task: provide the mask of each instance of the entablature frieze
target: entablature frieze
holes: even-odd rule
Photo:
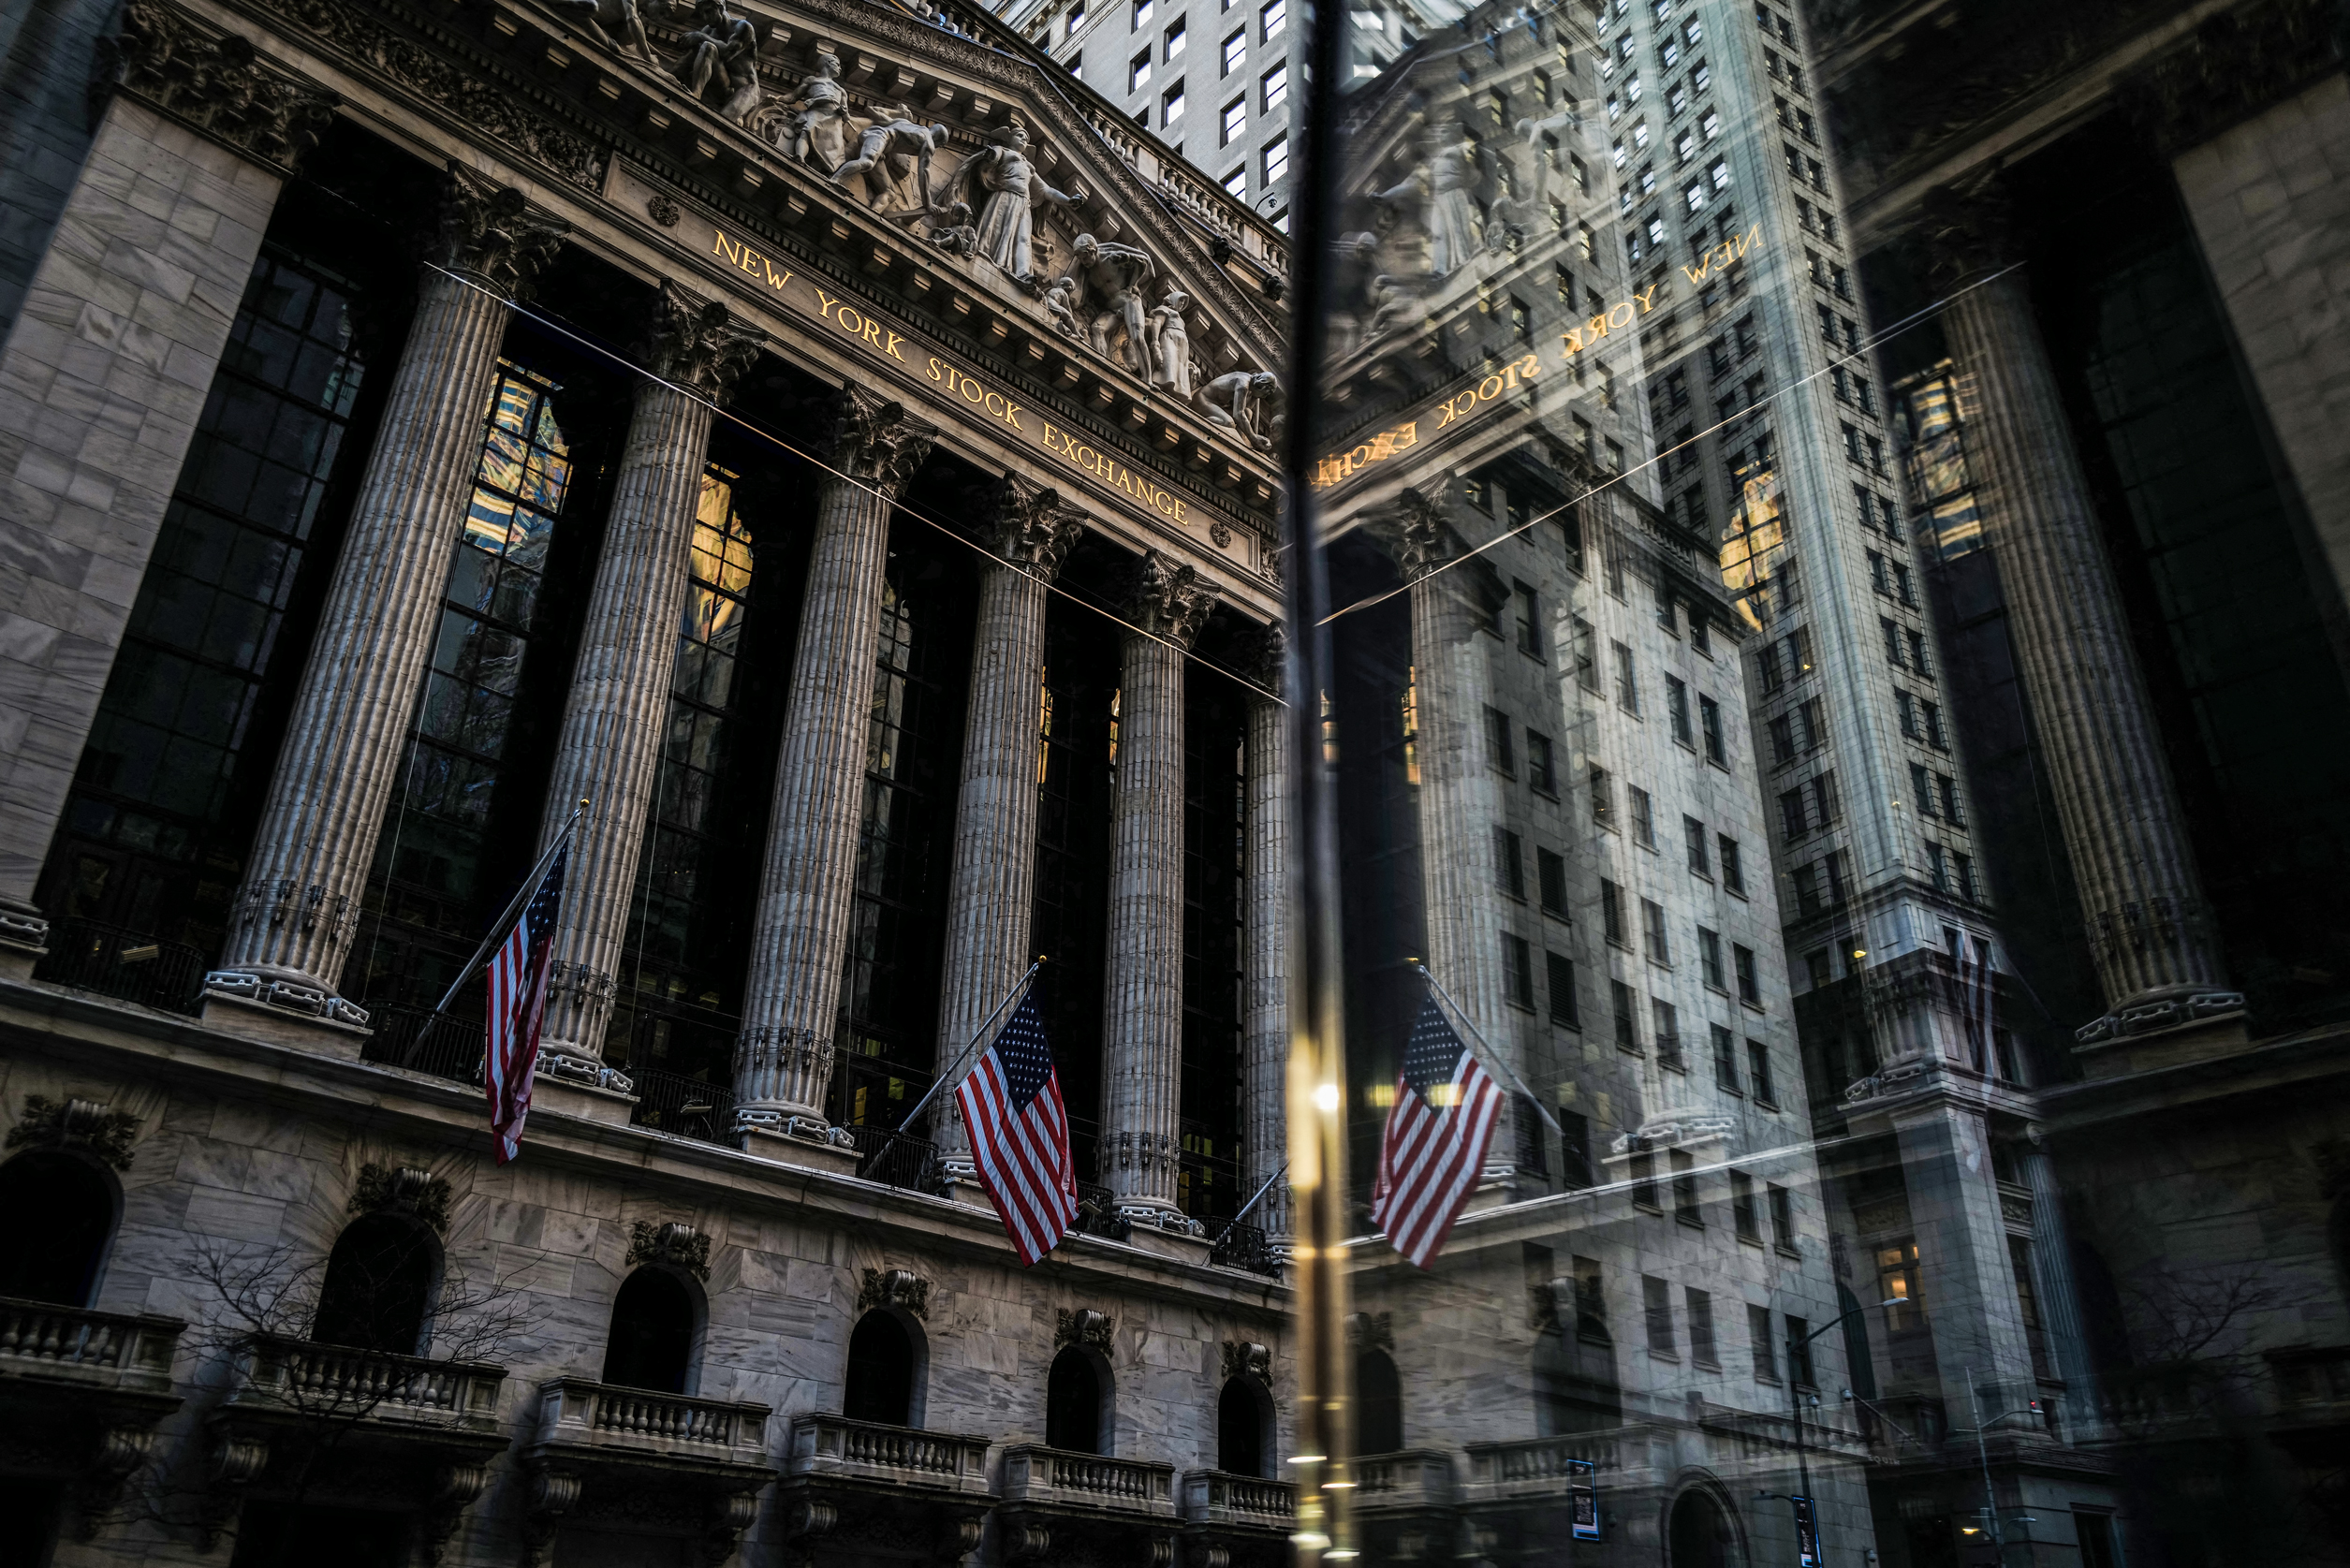
[[[1097,134],[1060,94],[1037,90],[1031,64],[877,4],[804,7],[808,45],[890,90],[933,83],[922,115],[946,106],[967,118],[943,139],[958,149],[998,143],[1026,116],[1065,144],[1038,143],[1031,161],[1050,170],[1083,205],[1065,221],[1103,237],[1147,227],[1162,254],[1088,282],[1083,259],[1137,248],[1106,243],[1091,253],[1039,226],[1035,243],[1049,263],[1021,280],[931,234],[828,178],[817,168],[689,96],[681,83],[580,37],[563,17],[524,4],[458,8],[427,0],[361,9],[312,0],[188,0],[222,26],[251,18],[271,29],[269,42],[316,58],[354,115],[424,151],[505,168],[533,198],[576,214],[574,239],[657,281],[690,268],[693,282],[776,328],[777,348],[854,384],[886,378],[918,405],[947,414],[945,444],[992,469],[1018,468],[1096,504],[1088,509],[1169,540],[1270,601],[1275,472],[1268,447],[1279,391],[1260,366],[1278,359],[1279,345],[1198,239],[1154,216],[1138,171],[1100,150]],[[778,20],[760,56],[762,75],[789,67],[795,30]],[[962,84],[925,76],[948,55]],[[1043,273],[1066,267],[1071,288],[1043,286]],[[908,52],[899,67],[879,57],[893,46]],[[849,102],[878,99],[848,82]]]

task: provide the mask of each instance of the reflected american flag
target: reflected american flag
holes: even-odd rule
[[[1480,1179],[1503,1098],[1500,1090],[1475,1059],[1432,996],[1426,1001],[1406,1045],[1402,1072],[1383,1134],[1372,1209],[1373,1218],[1399,1252],[1417,1267],[1428,1268]]]

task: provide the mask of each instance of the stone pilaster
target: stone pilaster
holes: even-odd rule
[[[977,611],[943,961],[936,1066],[943,1073],[956,1061],[1029,966],[1040,758],[1040,697],[1044,667],[1047,588],[1082,531],[1082,519],[1052,491],[1009,476],[974,504],[990,521],[980,530],[991,558],[983,569]],[[967,1134],[950,1099],[937,1113],[937,1150],[951,1177],[972,1174]]]
[[[2031,1250],[2041,1317],[2057,1375],[2066,1385],[2063,1421],[2075,1443],[2089,1436],[2101,1418],[2095,1374],[2089,1354],[2069,1243],[2064,1200],[2052,1160],[2038,1143],[2036,1127],[2034,1139],[2014,1145],[2020,1171],[2032,1193],[2033,1227]]]
[[[1105,1075],[1097,1179],[1111,1189],[1125,1217],[1176,1230],[1196,1228],[1176,1205],[1182,1004],[1185,655],[1213,603],[1214,590],[1192,568],[1152,551],[1140,562],[1127,614],[1132,626],[1124,636],[1117,732],[1104,1021]]]
[[[420,278],[417,312],[397,369],[239,893],[221,968],[206,979],[211,989],[356,1023],[364,1017],[335,994],[382,820],[390,798],[479,452],[483,414],[512,298],[519,297],[565,241],[568,225],[528,207],[521,194],[451,164]]]
[[[2113,1015],[2168,997],[2212,991],[2225,984],[2222,954],[2128,628],[2022,271],[1999,269],[2014,255],[1996,190],[1962,198],[1945,194],[1928,207],[1954,271],[1975,274],[1943,314],[1948,345],[1971,389],[1961,402],[1986,535],[1997,560],[2013,637],[2050,776],[2101,986]]]
[[[101,82],[115,84],[55,227],[0,349],[0,968],[22,972],[43,945],[48,926],[31,901],[141,579],[286,173],[333,114],[334,95],[261,61],[242,36],[215,33],[184,14],[140,4],[128,8],[119,36],[103,41]]]
[[[781,750],[735,1070],[740,1121],[749,1127],[830,1143],[822,1106],[830,1081],[852,897],[890,508],[893,497],[927,457],[936,428],[908,416],[901,405],[852,386],[839,396],[829,443],[832,473],[818,485],[815,529]]]
[[[1491,568],[1476,560],[1440,570],[1457,558],[1462,543],[1432,500],[1407,490],[1383,528],[1409,588],[1416,696],[1418,806],[1428,968],[1478,1032],[1516,1067],[1516,1030],[1508,1025],[1500,939],[1503,931],[1491,828],[1505,822],[1502,797],[1487,755],[1484,714],[1491,692],[1487,645],[1480,633],[1499,603]],[[1513,1146],[1502,1138],[1496,1162]]]
[[[1272,1181],[1244,1222],[1264,1230],[1274,1256],[1287,1258],[1294,1231],[1287,1183],[1273,1180],[1286,1163],[1286,1069],[1289,1048],[1288,878],[1290,761],[1286,707],[1282,700],[1286,650],[1279,624],[1267,627],[1245,673],[1261,690],[1250,695],[1245,755],[1243,1089],[1246,1102],[1244,1200]]]
[[[596,1079],[654,783],[713,410],[756,357],[766,334],[734,319],[727,307],[664,281],[639,354],[651,375],[637,391],[561,734],[541,837],[542,849],[561,829],[580,799],[589,801],[573,842],[546,1014],[542,1066],[559,1075]]]

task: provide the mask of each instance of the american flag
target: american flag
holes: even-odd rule
[[[1972,1065],[1978,1071],[1984,1070],[1991,1056],[1994,1002],[1990,947],[1987,940],[1977,934],[1961,930],[1958,932],[1956,960],[1960,1006]]]
[[[1504,1096],[1431,997],[1427,1000],[1408,1040],[1394,1101],[1385,1124],[1371,1214],[1398,1251],[1417,1267],[1428,1268],[1479,1180]]]
[[[1076,1221],[1078,1207],[1068,1122],[1040,1012],[1031,991],[955,1092],[956,1102],[970,1137],[978,1180],[997,1209],[1023,1266],[1030,1266],[1050,1252]]]
[[[515,1160],[530,1102],[550,975],[553,935],[560,907],[568,850],[567,842],[556,852],[520,917],[488,966],[488,1024],[486,1078],[498,1164]]]

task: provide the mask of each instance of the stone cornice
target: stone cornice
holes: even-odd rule
[[[102,36],[92,94],[95,103],[117,88],[202,135],[258,163],[282,171],[291,171],[332,119],[340,99],[320,86],[260,58],[250,39],[235,32],[218,31],[176,7],[152,0],[133,0],[123,15],[120,31]]]

